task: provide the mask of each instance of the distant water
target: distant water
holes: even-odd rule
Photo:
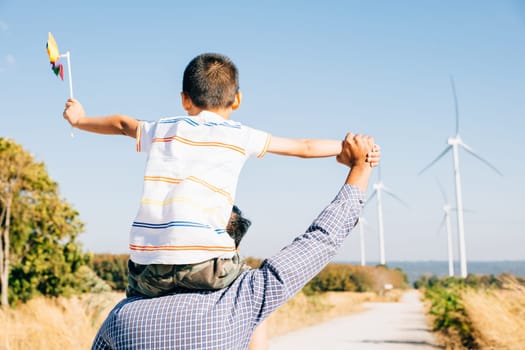
[[[411,284],[422,276],[425,275],[436,275],[440,277],[448,275],[448,261],[393,261],[387,262],[387,266],[391,268],[400,268],[406,273]],[[498,275],[504,273],[508,273],[516,276],[525,277],[525,260],[519,260],[517,261],[476,261],[468,262],[467,269],[469,274]],[[454,269],[455,275],[458,276],[460,272],[459,264],[455,262]],[[372,266],[377,265],[377,262],[371,262],[366,264]],[[360,264],[357,262],[350,262],[353,264]]]

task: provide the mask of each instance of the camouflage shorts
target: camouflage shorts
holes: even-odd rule
[[[182,290],[214,290],[221,289],[231,284],[241,273],[249,268],[237,254],[230,259],[222,259],[216,258],[195,264],[181,265],[167,265],[159,264],[143,265],[137,264],[129,260],[128,263],[128,286],[126,292],[127,297],[138,296],[155,297],[168,294]]]

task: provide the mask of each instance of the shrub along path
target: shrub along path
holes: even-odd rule
[[[366,303],[367,310],[350,316],[338,318],[331,321],[274,338],[270,339],[270,350],[293,349],[309,350],[328,349],[334,350],[345,349],[355,349],[366,350],[379,349],[383,350],[412,349],[425,350],[440,349],[426,321],[424,310],[417,291],[408,291],[403,297],[399,303]]]

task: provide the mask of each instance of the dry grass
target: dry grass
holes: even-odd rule
[[[110,310],[124,297],[123,293],[111,293],[87,294],[78,297],[49,299],[50,298],[38,298],[8,310],[0,310],[0,323],[2,327],[0,334],[0,350],[16,350],[65,349],[72,350],[89,348],[98,329]],[[362,311],[364,302],[375,301],[397,301],[402,292],[394,290],[382,296],[378,296],[374,293],[330,292],[308,296],[300,293],[269,317],[268,324],[268,335],[272,337],[329,320],[336,317]]]
[[[307,296],[301,292],[281,307],[268,318],[268,334],[269,338],[281,335],[306,327],[327,321],[334,318],[347,315],[364,310],[363,302],[398,301],[403,291],[393,290],[380,297],[374,293],[340,292],[329,292]]]
[[[34,299],[13,309],[0,310],[0,324],[2,324],[2,331],[0,335],[0,350],[25,350],[30,349],[34,350],[45,349],[89,349],[96,332],[106,316],[116,303],[124,297],[123,293],[102,293],[100,294],[86,294],[79,297],[50,299],[46,298],[40,298]]]
[[[468,316],[473,325],[475,338],[480,345],[482,349],[497,349],[520,350],[525,348],[525,287],[521,285],[511,278],[507,278],[504,282],[504,288],[501,290],[490,290],[486,291],[469,289],[462,296]]]

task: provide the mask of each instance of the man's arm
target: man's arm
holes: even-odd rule
[[[125,115],[111,115],[103,117],[87,117],[81,104],[76,99],[69,99],[66,103],[66,107],[64,111],[63,116],[72,126],[85,131],[102,134],[115,135],[125,135],[134,138],[136,138],[138,124],[139,124],[138,120]]]
[[[328,264],[335,255],[347,236],[357,223],[362,208],[364,204],[364,195],[372,169],[366,161],[366,154],[373,148],[373,139],[359,135],[355,137],[349,133],[343,143],[343,149],[337,158],[338,161],[351,167],[350,171],[342,188],[335,198],[321,213],[304,234],[296,238],[293,242],[271,258],[264,261],[260,268],[255,271],[251,276],[256,322],[262,320],[296,293],[312,278]]]

